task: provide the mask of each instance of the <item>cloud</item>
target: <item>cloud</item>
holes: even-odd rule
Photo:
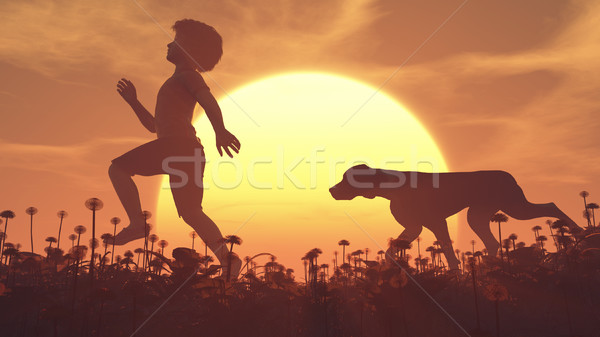
[[[190,17],[209,22],[222,33],[225,43],[225,55],[214,77],[241,84],[251,78],[286,70],[325,69],[356,77],[376,87],[397,69],[397,65],[370,63],[365,69],[365,59],[353,59],[353,53],[371,42],[357,36],[385,16],[389,21],[395,18],[385,4],[372,1],[281,1],[277,2],[247,1],[178,1],[177,6],[156,0],[138,2],[158,23],[160,27],[133,1],[109,0],[95,6],[87,2],[34,0],[26,2],[7,2],[0,10],[0,26],[5,33],[0,38],[0,58],[8,63],[58,78],[91,67],[121,74],[125,70],[147,80],[158,82],[164,74],[156,71],[156,67],[167,66],[164,57],[170,27],[176,19]],[[546,153],[564,150],[564,164],[571,174],[591,175],[590,158],[599,158],[596,131],[600,125],[596,115],[600,109],[597,99],[600,69],[600,29],[596,19],[600,13],[600,4],[594,1],[577,1],[577,16],[545,38],[544,43],[508,51],[463,52],[459,49],[444,56],[417,63],[420,54],[438,46],[443,41],[434,39],[384,87],[383,91],[401,100],[405,98],[410,105],[458,159],[472,167],[504,165],[508,157],[517,162],[532,161],[542,164],[549,160]],[[480,156],[462,150],[455,139],[466,139],[473,144],[475,140],[470,134],[486,137],[477,140],[478,145],[496,151],[496,156]],[[460,24],[469,9],[468,5],[450,24]],[[384,48],[395,48],[407,54],[406,45],[395,46],[381,43]],[[538,80],[550,83],[534,95]],[[427,16],[435,25],[425,25],[426,35],[438,22]],[[509,101],[520,91],[523,99]],[[372,40],[378,40],[377,30],[372,30]],[[439,34],[451,31],[453,26],[447,26]]]
[[[98,171],[106,171],[110,158],[103,158],[104,149],[109,146],[138,145],[147,141],[146,139],[130,137],[110,139],[97,139],[74,145],[63,146],[36,144],[12,143],[0,140],[0,168],[24,171],[44,172],[56,174],[71,179],[76,186],[88,186],[101,190],[105,185],[106,174],[98,175]]]
[[[157,64],[165,64],[166,45],[172,36],[171,26],[175,20],[187,17],[203,20],[215,26],[224,37],[226,54],[223,62],[230,71],[248,70],[249,63],[262,70],[275,60],[285,63],[293,60],[318,58],[324,48],[330,47],[332,42],[341,40],[378,17],[367,0],[354,1],[302,2],[291,1],[241,3],[237,1],[180,1],[177,6],[157,1],[133,1],[109,0],[93,5],[89,2],[36,0],[24,2],[7,2],[0,10],[0,27],[5,34],[0,35],[0,59],[19,67],[35,70],[48,76],[59,78],[70,72],[84,70],[91,67],[121,72],[125,69],[131,73],[143,74],[149,79]]]
[[[576,19],[544,44],[520,50],[502,53],[482,52],[456,53],[445,58],[424,63],[406,64],[382,90],[407,101],[418,117],[424,119],[454,158],[454,169],[501,168],[531,174],[531,180],[560,183],[589,183],[595,180],[595,169],[600,163],[600,151],[597,134],[600,124],[597,114],[600,109],[597,93],[600,89],[600,28],[595,20],[600,14],[600,2],[579,2],[581,11]],[[393,73],[398,68],[373,66],[372,72],[378,76],[385,74],[378,82]]]
[[[121,48],[117,48],[120,40],[114,34],[118,32],[118,24],[124,32],[132,28],[124,16],[128,11],[125,2],[110,1],[109,6],[92,8],[87,3],[60,1],[53,2],[43,1],[29,1],[27,2],[10,2],[4,4],[0,13],[2,30],[7,33],[0,35],[1,50],[0,55],[4,61],[24,68],[33,69],[47,75],[54,75],[84,67],[90,63],[101,64],[110,56],[117,57]]]

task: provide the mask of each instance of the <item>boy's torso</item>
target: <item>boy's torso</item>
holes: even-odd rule
[[[155,113],[155,122],[158,138],[169,137],[175,137],[196,138],[196,133],[192,123],[193,114],[196,103],[195,99],[186,88],[184,83],[180,77],[181,74],[176,73],[165,81],[158,92]]]

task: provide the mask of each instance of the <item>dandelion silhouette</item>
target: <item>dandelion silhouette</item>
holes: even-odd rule
[[[49,246],[46,248],[47,256],[49,256],[51,252],[52,248],[52,244],[57,242],[58,240],[54,237],[48,237],[44,240],[49,243]]]
[[[72,246],[71,248],[75,247],[74,246],[74,241],[78,239],[78,235],[76,234],[70,234],[68,237],[68,239],[72,241]]]
[[[495,213],[489,221],[494,222],[498,224],[498,239],[501,243],[502,242],[501,225],[502,223],[507,222],[508,222],[508,218],[505,214],[501,213]],[[503,252],[501,248],[500,251],[500,258],[502,262],[504,260],[503,256]]]
[[[144,210],[143,212],[142,210],[142,215],[144,222],[144,247],[143,245],[144,252],[144,256],[143,265],[144,271],[146,271],[148,262],[148,258],[149,258],[147,253],[148,249],[148,237],[150,230],[150,226],[151,226],[148,222],[148,220],[152,217],[152,213],[150,211]]]
[[[114,258],[115,244],[116,228],[117,226],[121,221],[122,220],[118,217],[114,217],[110,219],[110,223],[114,226],[114,229],[113,234],[111,238],[112,245],[111,262],[111,266],[114,262]]]
[[[95,249],[97,245],[96,237],[95,232],[96,234],[96,211],[103,209],[103,203],[100,199],[96,198],[91,198],[85,201],[85,205],[88,209],[92,211],[92,242],[91,246],[92,250],[91,252],[90,269],[90,287],[92,290],[94,281],[95,257]]]
[[[59,224],[59,228],[57,242],[57,248],[60,248],[60,240],[63,222],[64,218],[65,218],[69,215],[68,214],[66,211],[62,210],[57,212],[57,216],[58,216],[60,220]]]
[[[169,242],[163,239],[158,242],[158,245],[161,249],[161,255],[164,255],[164,249],[168,246]]]
[[[0,213],[0,217],[4,218],[4,226],[3,237],[0,255],[0,261],[3,255],[4,249],[7,233],[7,228],[9,220],[9,219],[13,219],[15,217],[15,213],[13,211],[9,210],[5,210]]]
[[[588,209],[586,199],[589,195],[589,192],[585,191],[581,191],[579,195],[583,198],[584,205],[584,209],[587,214]],[[590,220],[589,218],[587,219],[588,225],[589,227],[590,225]]]
[[[35,252],[34,251],[33,234],[33,216],[38,212],[37,208],[33,207],[28,207],[26,210],[26,212],[29,216],[30,214],[30,227],[31,247],[31,253]]]

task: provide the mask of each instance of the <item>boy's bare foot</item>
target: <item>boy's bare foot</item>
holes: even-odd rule
[[[144,224],[138,225],[130,224],[129,226],[124,228],[118,233],[116,235],[114,239],[114,245],[124,245],[130,242],[144,237]]]

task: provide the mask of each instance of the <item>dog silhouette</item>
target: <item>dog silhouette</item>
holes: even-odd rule
[[[527,220],[542,217],[551,217],[563,220],[573,233],[581,231],[580,227],[566,215],[553,203],[535,204],[528,201],[519,185],[509,173],[502,171],[490,171],[435,173],[428,173],[409,171],[397,171],[371,168],[363,164],[352,167],[345,172],[342,181],[329,189],[332,197],[337,200],[350,200],[358,196],[369,198],[382,197],[390,200],[390,210],[396,221],[406,229],[397,238],[412,242],[419,236],[424,226],[431,230],[439,242],[451,269],[458,269],[459,261],[455,255],[449,234],[446,218],[468,207],[467,217],[468,225],[483,242],[490,256],[495,256],[500,246],[490,229],[490,218],[500,210],[517,220]]]

